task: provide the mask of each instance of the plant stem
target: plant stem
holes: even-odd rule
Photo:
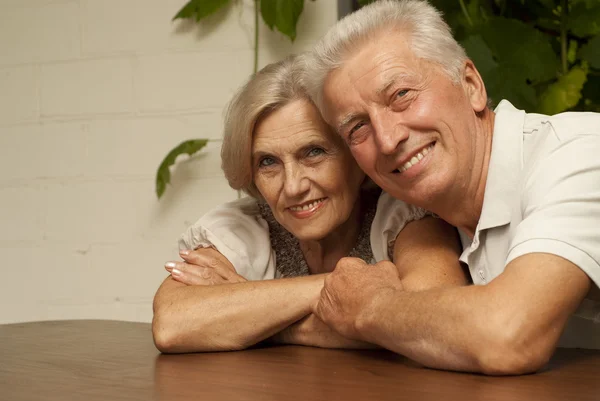
[[[561,0],[561,31],[560,35],[561,45],[561,53],[562,71],[565,75],[568,71],[567,48],[568,44],[567,33],[567,24],[568,4],[568,0]]]
[[[254,60],[253,75],[257,74],[258,68],[258,60],[259,38],[259,1],[261,0],[255,0],[255,22],[254,20],[255,26],[254,49]]]
[[[473,26],[473,23],[471,19],[467,9],[464,3],[464,0],[459,0],[459,1],[462,11],[466,18],[470,26]]]

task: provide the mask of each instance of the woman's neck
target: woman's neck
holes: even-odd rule
[[[311,274],[316,274],[329,272],[333,271],[337,263],[342,257],[346,257],[356,245],[361,227],[362,214],[360,198],[356,203],[348,220],[339,226],[331,233],[327,236],[319,240],[300,241],[300,247]]]

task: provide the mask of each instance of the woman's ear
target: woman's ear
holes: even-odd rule
[[[484,110],[487,106],[488,101],[487,94],[484,82],[474,64],[471,60],[466,60],[463,71],[463,84],[466,90],[466,93],[475,112],[478,113]]]

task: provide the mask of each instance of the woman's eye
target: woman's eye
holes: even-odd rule
[[[270,166],[275,163],[275,160],[271,157],[265,157],[259,160],[259,167],[266,167]]]
[[[308,152],[307,156],[312,157],[319,156],[326,152],[321,148],[316,147],[318,148],[313,148]]]

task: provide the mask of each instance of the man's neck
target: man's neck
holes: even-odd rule
[[[495,114],[492,110],[486,108],[478,123],[475,152],[475,161],[468,179],[463,188],[456,188],[456,192],[440,200],[438,205],[434,205],[430,210],[452,225],[458,228],[473,239],[481,215],[485,193],[488,172],[491,155],[493,133]]]

